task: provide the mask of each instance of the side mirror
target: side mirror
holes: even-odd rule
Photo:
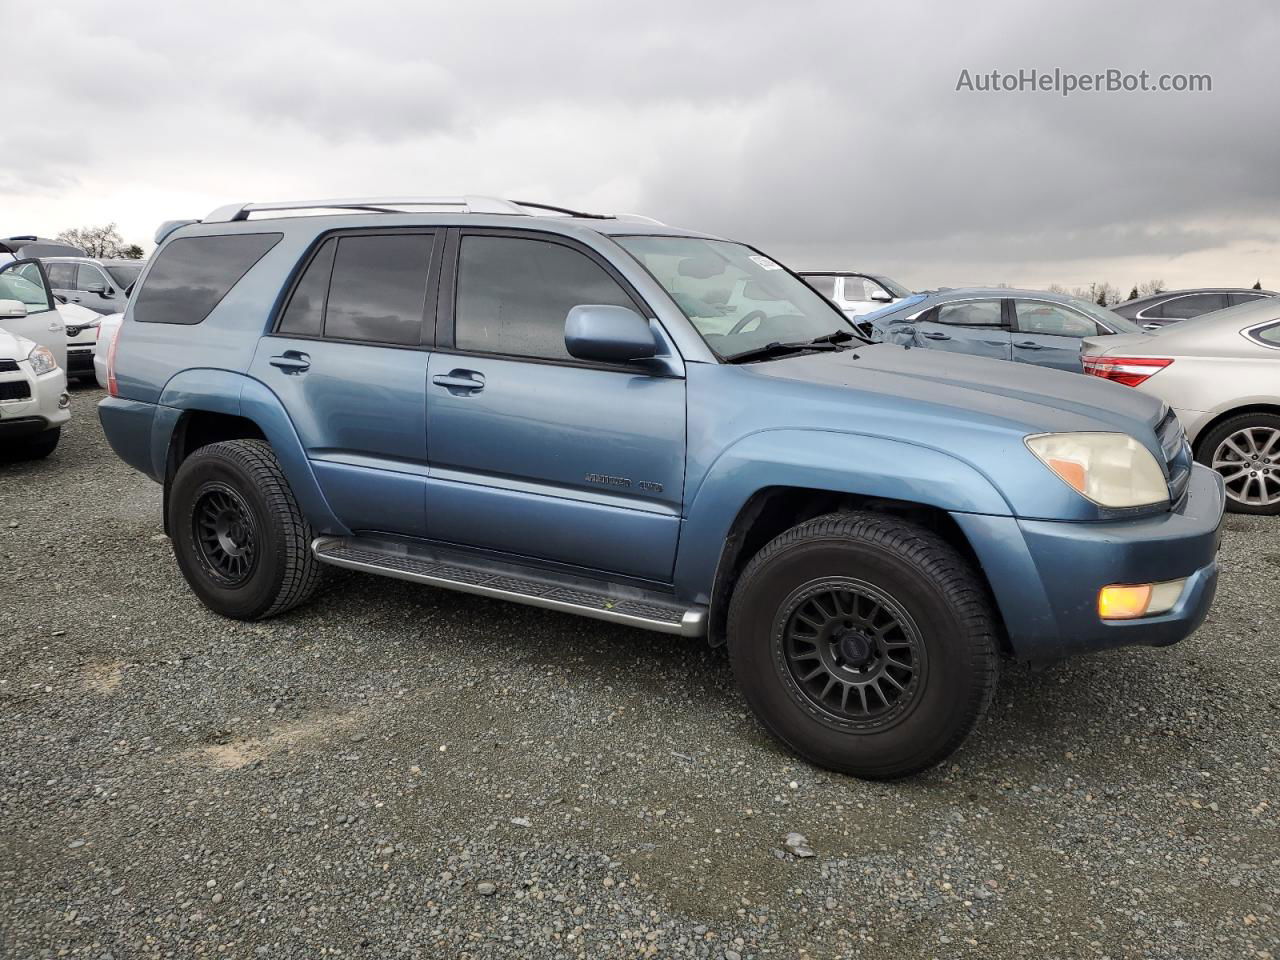
[[[878,291],[871,294],[870,301],[881,303],[892,303],[894,298],[889,294],[883,291]]]
[[[565,345],[569,354],[577,359],[602,362],[623,363],[650,359],[658,354],[658,344],[647,320],[628,307],[590,304],[574,306],[568,313],[565,326]]]
[[[0,299],[0,320],[25,318],[28,314],[26,305],[21,301],[9,299]]]
[[[86,291],[90,293],[95,293],[101,295],[105,295],[106,287],[104,283],[100,282],[90,282],[86,287]]]

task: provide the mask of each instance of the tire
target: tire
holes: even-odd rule
[[[817,765],[866,779],[895,779],[923,771],[952,754],[984,713],[996,688],[999,657],[995,621],[983,586],[968,563],[943,539],[915,524],[873,513],[839,513],[822,516],[793,527],[769,543],[749,562],[735,588],[728,617],[728,653],[740,689],[757,718],[782,744]],[[834,677],[841,678],[824,698],[817,694]],[[814,668],[822,668],[816,679],[807,679]],[[837,615],[823,620],[818,610]],[[847,687],[848,703],[839,698]]]
[[[0,459],[11,461],[22,461],[42,459],[49,456],[56,448],[60,439],[61,427],[56,427],[30,436],[15,440],[4,452]]]
[[[1227,510],[1238,513],[1261,515],[1280,515],[1280,415],[1260,412],[1240,414],[1223,421],[1203,436],[1197,444],[1196,460],[1219,473],[1226,484]]]
[[[172,483],[169,500],[169,528],[178,565],[191,588],[208,609],[229,618],[254,621],[278,615],[310,599],[321,582],[322,567],[309,549],[314,533],[302,515],[270,445],[260,440],[236,440],[216,443],[198,449],[182,463]]]

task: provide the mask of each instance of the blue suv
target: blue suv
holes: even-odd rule
[[[1212,602],[1224,494],[1219,476],[1194,462],[1176,417],[1154,397],[1097,379],[864,340],[840,311],[779,263],[751,247],[634,217],[591,215],[533,204],[467,197],[309,201],[224,207],[202,220],[165,224],[113,345],[100,417],[114,451],[164,487],[164,520],[178,564],[196,595],[214,612],[243,620],[275,616],[309,599],[330,567],[348,568],[725,644],[743,695],[763,724],[791,749],[818,764],[872,779],[905,776],[934,764],[957,748],[991,700],[1001,655],[1040,660],[1125,644],[1170,645],[1197,629]]]

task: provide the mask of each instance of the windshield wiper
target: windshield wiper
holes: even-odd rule
[[[800,342],[786,342],[774,341],[762,347],[756,348],[726,357],[725,362],[734,364],[805,351],[822,350],[837,352],[843,349],[834,342],[828,341],[823,337],[816,340]]]
[[[813,344],[829,343],[834,344],[843,343],[855,339],[855,335],[851,332],[846,330],[838,330],[832,333],[815,338],[808,343]]]

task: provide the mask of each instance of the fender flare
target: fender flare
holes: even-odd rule
[[[707,471],[686,511],[675,572],[676,595],[695,603],[710,604],[718,567],[732,527],[742,509],[754,495],[768,488],[789,487],[839,494],[911,502],[949,512],[1012,516],[1012,508],[992,480],[974,466],[944,451],[907,441],[841,431],[778,429],[749,434],[724,450]]]
[[[165,479],[174,430],[185,413],[196,411],[237,416],[253,422],[263,433],[280,463],[294,496],[307,520],[318,534],[346,536],[351,534],[333,513],[320,487],[297,432],[279,398],[261,382],[245,375],[217,369],[197,368],[185,370],[171,378],[161,392],[152,434],[152,459],[156,477]]]

